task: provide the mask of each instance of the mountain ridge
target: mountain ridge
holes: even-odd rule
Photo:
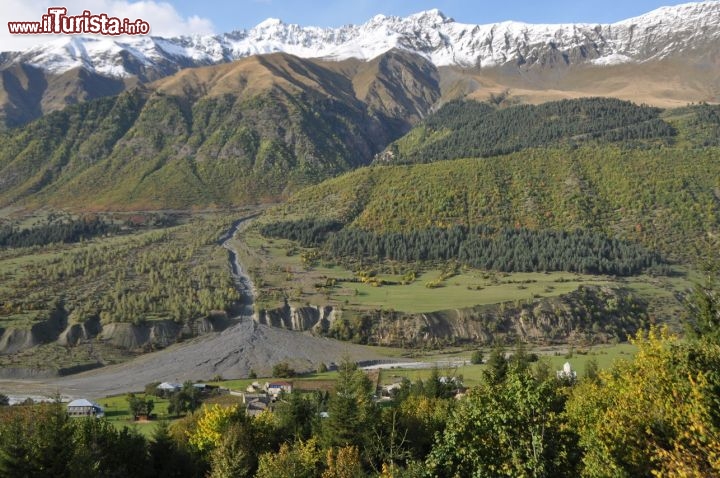
[[[521,102],[539,102],[580,96],[610,96],[667,107],[682,106],[691,102],[717,102],[720,98],[720,53],[716,47],[720,39],[720,0],[662,8],[641,16],[611,24],[575,24],[535,25],[511,21],[485,25],[462,24],[434,9],[402,18],[377,15],[363,24],[335,28],[301,27],[270,18],[251,29],[222,34],[166,38],[150,36],[112,39],[108,37],[65,37],[19,52],[0,52],[0,128],[14,128],[68,105],[118,93],[195,68],[229,64],[251,56],[281,53],[325,63],[330,70],[357,69],[360,63],[371,64],[393,50],[418,57],[431,66],[425,80],[441,84],[440,102],[466,96],[481,100],[510,88]],[[404,74],[400,70],[394,77],[401,85]],[[368,80],[357,86],[361,90],[372,82]]]
[[[185,67],[222,63],[257,54],[284,52],[300,57],[340,60],[351,58],[370,60],[394,48],[406,50],[423,56],[437,66],[493,67],[511,63],[521,66],[560,60],[568,64],[590,62],[601,65],[661,59],[676,53],[688,51],[720,38],[720,1],[708,1],[660,8],[640,16],[609,24],[590,23],[542,24],[507,21],[488,24],[467,24],[458,22],[436,9],[424,11],[405,17],[377,15],[361,25],[348,25],[338,28],[325,28],[285,23],[278,19],[268,19],[252,28],[215,35],[197,35],[168,38],[147,36],[115,39],[86,37],[69,37],[56,40],[18,52],[3,52],[4,64],[25,63],[53,73],[63,73],[79,66],[109,77],[144,77],[143,69],[176,71]]]
[[[439,99],[439,85],[431,79],[435,68],[419,57],[401,52],[389,52],[375,63],[335,65],[342,71],[327,68],[328,64],[280,53],[247,58],[234,63],[185,70],[175,75],[118,95],[69,106],[0,136],[0,205],[40,203],[85,208],[125,207],[152,208],[224,205],[279,199],[289,190],[366,164],[390,142],[406,132]],[[408,85],[397,86],[394,77],[399,70],[404,72]],[[363,86],[359,97],[355,84]]]

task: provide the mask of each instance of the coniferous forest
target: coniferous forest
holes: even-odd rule
[[[660,117],[662,110],[612,98],[585,98],[574,100],[565,100],[537,105],[519,105],[506,108],[497,108],[489,102],[456,101],[445,104],[434,114],[430,116],[409,135],[400,139],[390,147],[396,163],[420,163],[461,158],[496,156],[520,151],[527,148],[566,143],[572,145],[590,141],[632,144],[636,141],[654,140],[663,143],[671,142],[678,131]]]
[[[649,251],[639,244],[605,237],[598,233],[578,230],[570,232],[506,228],[499,230],[486,226],[416,229],[408,232],[380,233],[348,228],[342,230],[339,222],[308,219],[267,224],[260,229],[265,236],[297,241],[304,247],[323,246],[322,250],[330,259],[341,261],[369,259],[374,261],[393,260],[404,262],[444,261],[455,260],[470,267],[507,272],[564,271],[592,274],[633,275],[646,268],[658,266],[661,262],[660,256]]]
[[[116,233],[120,230],[119,226],[108,222],[98,217],[92,218],[82,218],[74,220],[53,222],[49,221],[36,227],[28,228],[19,228],[9,225],[0,227],[0,247],[27,247],[59,243],[71,243],[101,235]]]

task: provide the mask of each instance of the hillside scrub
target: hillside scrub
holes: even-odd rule
[[[49,246],[45,249],[15,249],[9,258],[0,262],[5,279],[0,290],[0,321],[31,314],[43,316],[58,310],[67,315],[69,323],[82,323],[95,317],[105,324],[116,322],[140,323],[158,319],[168,319],[184,325],[207,316],[213,311],[229,311],[240,298],[226,265],[227,253],[217,245],[217,240],[230,226],[232,219],[219,217],[208,219],[196,217],[189,224],[131,234],[59,248]]]

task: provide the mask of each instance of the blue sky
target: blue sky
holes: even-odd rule
[[[207,18],[212,22],[216,32],[222,32],[240,28],[249,28],[269,17],[279,18],[288,23],[297,23],[302,25],[329,26],[335,27],[350,23],[363,23],[378,13],[403,16],[423,10],[435,8],[463,23],[490,23],[507,20],[514,20],[532,23],[556,23],[575,22],[608,23],[639,15],[662,6],[673,5],[687,2],[664,0],[603,0],[595,2],[584,2],[576,0],[564,0],[548,2],[533,0],[506,0],[484,1],[454,0],[423,0],[410,2],[405,0],[305,1],[281,0],[252,0],[205,2],[190,0],[175,0],[170,2],[184,17],[196,16]]]

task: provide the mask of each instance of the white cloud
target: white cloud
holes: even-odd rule
[[[114,0],[68,0],[57,2],[49,2],[42,0],[1,0],[0,5],[0,16],[3,20],[0,24],[0,51],[21,50],[37,44],[43,43],[53,38],[48,35],[13,35],[8,32],[7,21],[40,21],[43,14],[47,14],[48,7],[60,5],[66,7],[69,15],[78,15],[87,10],[94,14],[99,14],[103,13],[120,18],[127,18],[131,20],[141,19],[149,23],[151,27],[150,35],[170,37],[182,35],[214,33],[213,23],[209,19],[196,16],[184,17],[168,2],[149,0],[138,1]]]

